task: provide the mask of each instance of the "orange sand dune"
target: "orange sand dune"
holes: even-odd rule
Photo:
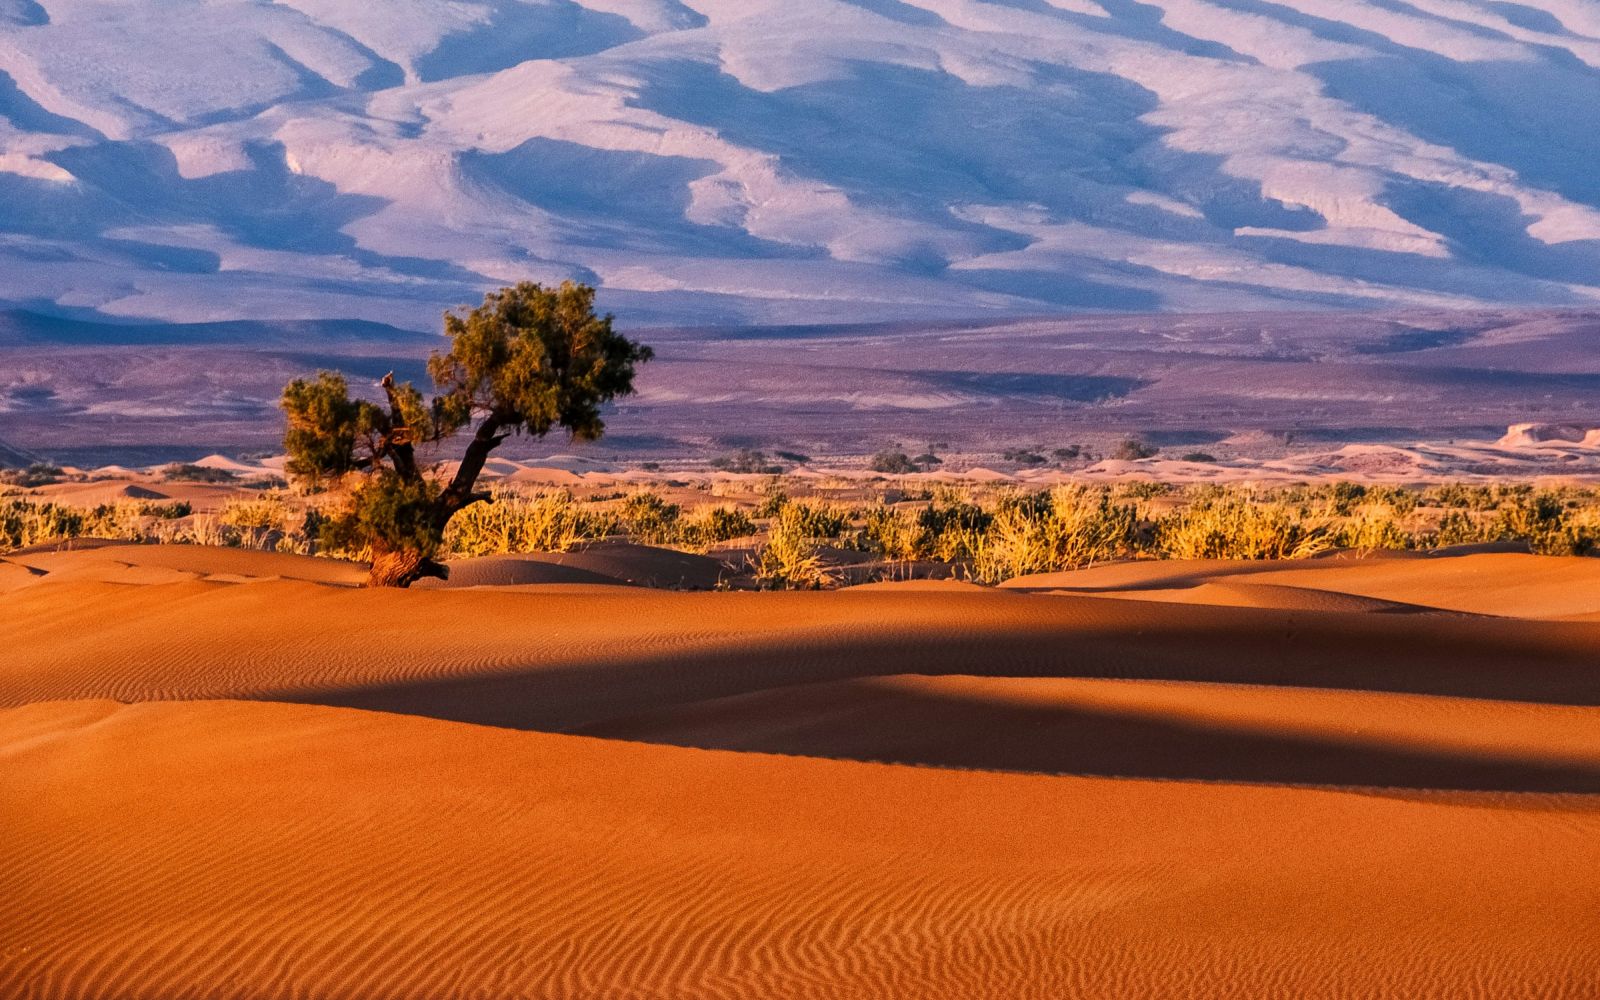
[[[249,697],[378,709],[522,728],[563,729],[662,706],[803,683],[900,673],[1126,677],[1344,688],[1574,704],[1600,704],[1595,665],[1600,625],[1488,620],[1468,617],[1338,613],[1215,607],[989,591],[884,590],[817,594],[678,593],[621,587],[589,592],[485,591],[377,592],[278,580],[239,585],[198,580],[143,587],[82,580],[55,584],[44,581],[0,595],[0,617],[9,623],[6,656],[0,662],[0,705],[75,698],[134,700]]]
[[[903,675],[788,687],[663,709],[583,727],[586,734],[699,747],[1005,770],[1185,779],[1484,790],[1600,792],[1600,709],[1427,696],[1160,681]]]
[[[1112,564],[1079,571],[1022,577],[1001,585],[1012,590],[1112,593],[1121,590],[1134,597],[1146,591],[1175,593],[1222,580],[1237,584],[1279,585],[1477,614],[1537,618],[1558,618],[1600,613],[1600,559],[1539,556],[1500,552],[1394,558],[1325,558],[1306,561],[1155,561]]]
[[[1600,905],[1600,809],[1591,797],[1366,794],[1280,787],[1006,775],[699,751],[502,730],[321,707],[216,702],[125,707],[97,702],[36,705],[0,713],[0,810],[11,834],[0,841],[1,995],[16,996],[427,998],[482,996],[873,997],[1247,996],[1251,997],[1592,996],[1600,971],[1592,921]]]
[[[1030,579],[1009,590],[922,582],[800,594],[675,592],[601,584],[680,565],[654,549],[603,550],[592,561],[490,560],[465,565],[468,588],[400,592],[359,590],[359,566],[222,549],[119,546],[12,555],[0,567],[0,997],[257,1000],[487,997],[1590,997],[1600,990],[1600,622],[1536,620],[1589,603],[1590,562],[1495,555],[1274,564],[1133,564]]]

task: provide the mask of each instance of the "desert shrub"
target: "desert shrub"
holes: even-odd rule
[[[1514,494],[1500,504],[1496,514],[1494,531],[1500,540],[1525,541],[1534,553],[1553,555],[1584,555],[1593,551],[1600,536],[1591,520],[1571,518],[1562,497],[1551,491],[1530,491]]]
[[[227,537],[227,544],[256,548],[274,548],[277,541],[288,533],[290,510],[283,497],[276,493],[266,493],[257,498],[231,500],[216,513],[216,521]]]
[[[774,453],[778,459],[796,464],[804,464],[811,461],[811,457],[805,454],[792,451],[779,450]]]
[[[159,536],[156,526],[162,522],[172,522],[189,514],[188,504],[155,504],[133,501],[79,508],[53,503],[35,503],[19,498],[0,499],[0,550],[11,549],[87,537],[139,541],[145,541]]]
[[[64,475],[64,470],[52,464],[35,462],[24,468],[0,470],[0,484],[25,488],[31,488],[52,484],[60,481]]]
[[[870,471],[886,474],[907,474],[919,471],[917,466],[909,456],[903,451],[890,449],[880,451],[871,457],[869,464]]]
[[[928,554],[927,548],[928,532],[914,512],[883,505],[868,508],[864,516],[864,524],[857,536],[856,546],[887,560],[902,561],[920,558]]]
[[[1007,461],[1029,466],[1046,464],[1047,460],[1044,456],[1030,449],[1012,449],[1002,452],[1002,458]]]
[[[677,523],[682,511],[679,505],[668,502],[656,492],[646,490],[634,493],[623,500],[616,513],[621,526],[629,536],[644,543],[657,545],[670,543],[677,537],[678,529]]]
[[[530,494],[500,493],[491,502],[477,504],[465,509],[452,519],[445,532],[444,551],[457,555],[472,556],[537,552],[562,552],[571,550],[586,540],[603,535],[609,528],[611,519],[596,511],[585,510],[567,490],[541,490]]]
[[[1081,568],[1129,553],[1137,519],[1134,507],[1114,504],[1108,491],[1078,486],[1060,486],[1047,493],[1001,503],[981,538],[973,562],[973,576],[981,582],[994,583],[1022,575]]]
[[[912,463],[922,469],[929,469],[943,464],[943,460],[933,452],[929,451],[919,455],[911,459]]]
[[[1419,505],[1419,497],[1416,491],[1395,486],[1377,485],[1366,488],[1366,503],[1385,506],[1393,511],[1396,516],[1403,518],[1412,514]]]
[[[1152,481],[1133,481],[1119,484],[1114,491],[1118,497],[1145,500],[1172,493],[1176,490],[1171,484]]]
[[[678,542],[685,547],[703,549],[713,544],[751,535],[756,532],[756,527],[749,515],[735,507],[724,505],[705,505],[697,508],[678,521]]]
[[[764,452],[748,449],[741,449],[735,453],[714,458],[710,463],[714,468],[735,473],[746,474],[758,473],[778,474],[783,472],[783,467],[771,462]]]
[[[1303,558],[1336,546],[1337,540],[1326,519],[1314,518],[1308,510],[1279,501],[1256,501],[1242,493],[1225,491],[1218,496],[1201,499],[1157,522],[1155,537],[1158,550],[1168,557],[1186,559],[1264,559]]]
[[[993,514],[974,503],[966,496],[946,487],[940,487],[934,494],[928,505],[918,515],[918,525],[921,530],[921,545],[923,554],[949,562],[969,561],[976,555],[983,534],[992,523]]]
[[[223,484],[236,482],[238,478],[235,473],[227,470],[186,463],[175,463],[162,468],[161,475],[164,480],[175,482],[189,482],[213,484]]]
[[[807,533],[805,515],[797,505],[789,505],[782,508],[772,520],[766,540],[759,549],[753,564],[754,574],[764,587],[775,589],[818,589],[834,582],[834,577],[824,566],[818,554],[815,539]]]
[[[761,499],[756,506],[754,516],[758,518],[770,518],[776,516],[781,509],[789,503],[789,498],[781,480],[775,479],[765,485],[762,491]]]
[[[1146,459],[1154,457],[1160,450],[1137,438],[1129,437],[1120,442],[1114,449],[1111,455],[1113,459],[1129,461]]]
[[[1492,527],[1482,525],[1464,510],[1451,510],[1446,512],[1426,541],[1430,547],[1446,547],[1458,545],[1479,543],[1490,539],[1495,535]]]
[[[1209,453],[1200,451],[1196,451],[1183,454],[1180,458],[1181,461],[1193,463],[1208,464],[1215,463],[1218,461],[1217,457]]]
[[[805,534],[812,538],[825,539],[839,539],[851,525],[853,514],[848,508],[835,504],[792,502],[784,506],[786,510],[792,510],[799,520]]]
[[[1422,493],[1421,500],[1429,505],[1443,508],[1480,511],[1492,510],[1497,505],[1491,487],[1452,483],[1427,487]]]
[[[1079,459],[1083,454],[1082,446],[1078,445],[1071,445],[1066,447],[1056,448],[1051,453],[1051,457],[1059,462],[1069,461]]]
[[[82,534],[84,513],[54,504],[36,504],[17,499],[0,500],[0,548],[9,549],[22,548],[54,540],[78,537]]]
[[[1417,539],[1400,525],[1398,512],[1392,507],[1378,504],[1363,505],[1356,515],[1337,528],[1335,546],[1367,553],[1380,550],[1402,550],[1416,547]]]
[[[1339,516],[1349,516],[1357,505],[1366,499],[1367,488],[1361,484],[1345,481],[1341,481],[1308,492],[1308,497],[1320,497],[1325,500],[1332,514]]]

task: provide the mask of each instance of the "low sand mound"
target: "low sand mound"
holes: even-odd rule
[[[131,567],[172,570],[199,578],[216,576],[234,579],[285,579],[330,584],[357,585],[365,580],[368,571],[364,565],[336,560],[290,554],[221,547],[180,545],[145,545],[125,543],[101,542],[85,546],[76,541],[71,549],[54,548],[22,554],[14,553],[6,557],[64,580],[85,564],[120,564]]]
[[[170,493],[152,484],[127,482],[113,480],[101,482],[77,483],[63,483],[40,487],[34,491],[44,500],[68,505],[87,507],[136,501],[162,502],[172,499]]]
[[[620,541],[602,541],[580,549],[564,553],[537,553],[512,558],[591,575],[597,579],[587,582],[612,582],[667,589],[710,590],[733,573],[722,560],[715,557]],[[556,582],[584,582],[573,580]]]
[[[346,705],[524,728],[567,728],[674,705],[792,685],[901,673],[1058,677],[1121,677],[1340,688],[1573,704],[1600,704],[1594,669],[1600,627],[1587,623],[1206,606],[953,588],[932,591],[897,588],[816,593],[686,593],[615,587],[595,592],[369,591],[282,580],[234,587],[201,580],[138,588],[84,581],[53,584],[49,578],[0,596],[0,619],[7,622],[6,656],[0,660],[0,705],[55,699],[264,698]],[[109,550],[66,555],[98,560]],[[203,564],[167,564],[180,572]]]
[[[1600,792],[1600,707],[1575,707],[1366,692],[1124,680],[903,675],[784,688],[656,711],[581,728],[585,734],[687,746],[957,767],[1174,779],[1513,791]]]
[[[1480,614],[1536,618],[1556,618],[1600,611],[1600,559],[1539,556],[1510,553],[1486,553],[1454,557],[1432,557],[1409,560],[1373,560],[1342,564],[1330,561],[1314,568],[1285,563],[1270,572],[1254,576],[1251,582],[1335,588],[1341,591],[1381,599]]]
[[[1097,596],[1153,601],[1221,606],[1355,613],[1404,613],[1435,612],[1439,609],[1313,588],[1225,580],[1218,583],[1204,583],[1191,587],[1171,589],[1146,589],[1100,592]]]
[[[449,580],[427,579],[416,584],[417,589],[442,589],[490,586],[496,587],[547,584],[595,584],[622,585],[626,581],[578,566],[562,564],[558,557],[530,555],[526,556],[495,556],[454,560],[449,563]]]
[[[320,707],[224,703],[120,707],[104,702],[39,705],[0,713],[0,805],[11,834],[0,840],[0,931],[8,942],[0,989],[7,996],[191,996],[436,998],[447,996],[1297,996],[1585,995],[1600,971],[1591,925],[1600,901],[1600,811],[1589,797],[1382,796],[1290,788],[993,774],[709,752],[497,730]]]
[[[1570,618],[1600,611],[1600,559],[1539,556],[1503,551],[1486,552],[1475,549],[1462,552],[1424,555],[1411,553],[1374,557],[1335,556],[1309,560],[1249,561],[1150,561],[1118,563],[1078,571],[1023,576],[1000,585],[1009,590],[1133,596],[1148,590],[1153,600],[1163,599],[1154,592],[1180,591],[1222,581],[1237,585],[1290,587],[1426,608],[1535,619]]]
[[[1108,563],[1079,570],[1025,575],[1008,580],[999,585],[1000,589],[1031,592],[1066,592],[1091,593],[1146,589],[1177,589],[1227,577],[1252,575],[1283,565],[1306,565],[1273,561],[1174,560],[1143,560]]]

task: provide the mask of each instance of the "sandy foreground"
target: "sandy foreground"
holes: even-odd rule
[[[1600,561],[1497,554],[1276,564],[1140,563],[1023,579],[999,590],[924,581],[810,594],[681,593],[588,582],[385,593],[354,589],[360,571],[328,561],[230,550],[119,546],[0,559],[0,996],[21,998],[856,997],[1590,997],[1600,994],[1600,621]]]

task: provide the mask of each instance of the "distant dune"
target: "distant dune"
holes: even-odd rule
[[[1591,926],[1600,901],[1600,623],[1600,561],[1500,554],[1284,563],[1135,563],[1019,580],[1003,590],[925,581],[814,593],[679,593],[593,582],[536,584],[482,565],[478,588],[411,592],[361,591],[358,567],[302,557],[194,547],[105,546],[0,559],[0,817],[0,995],[26,997],[413,998],[468,997],[1589,996],[1600,975]],[[649,576],[617,549],[592,577]]]

